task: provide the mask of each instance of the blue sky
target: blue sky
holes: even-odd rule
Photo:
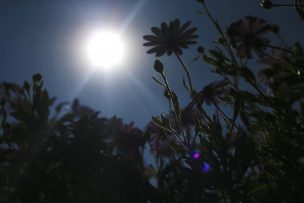
[[[163,22],[167,22],[178,17],[183,23],[191,19],[193,26],[198,27],[199,43],[184,51],[183,59],[186,64],[191,63],[191,70],[195,84],[195,88],[199,89],[210,82],[216,79],[208,66],[201,62],[193,63],[192,60],[196,55],[197,46],[211,47],[211,41],[216,39],[217,35],[206,16],[196,13],[201,9],[199,4],[194,0],[71,0],[0,0],[0,81],[7,81],[22,84],[24,80],[30,80],[32,74],[39,72],[44,76],[45,84],[51,95],[58,97],[57,102],[70,101],[75,97],[79,98],[80,102],[101,111],[101,115],[106,116],[116,115],[123,118],[125,122],[135,121],[136,126],[143,127],[150,119],[152,115],[157,115],[168,110],[168,105],[162,94],[162,89],[152,80],[151,76],[156,75],[153,69],[154,55],[146,55],[147,47],[141,46],[144,42],[142,36],[150,33],[151,26],[158,26]],[[262,17],[271,24],[278,24],[281,28],[281,35],[288,42],[303,41],[304,31],[304,25],[293,8],[275,8],[268,10],[261,8],[258,0],[206,0],[207,5],[223,26],[228,25],[246,15],[250,15]],[[127,58],[121,66],[121,71],[110,74],[99,72],[89,75],[90,66],[83,55],[83,44],[89,32],[100,27],[109,27],[122,31],[122,37],[127,45]],[[165,56],[160,58],[168,70],[172,88],[179,94],[182,105],[190,101],[182,87],[182,74],[180,66],[175,58]]]

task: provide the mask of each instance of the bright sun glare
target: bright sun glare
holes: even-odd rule
[[[95,33],[89,38],[86,49],[88,58],[93,65],[94,67],[103,69],[108,70],[109,68],[113,68],[118,66],[121,62],[124,54],[124,46],[121,40],[119,35],[109,31],[101,31]]]

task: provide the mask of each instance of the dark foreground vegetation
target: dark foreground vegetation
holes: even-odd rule
[[[196,62],[205,68],[209,67],[219,79],[197,90],[193,87],[189,67],[182,62],[183,49],[197,42],[196,28],[191,26],[190,22],[182,23],[178,20],[162,23],[160,27],[151,27],[152,35],[144,36],[146,46],[152,46],[148,52],[159,57],[165,54],[176,56],[178,63],[176,68],[182,67],[185,74],[182,82],[189,96],[189,104],[182,108],[179,103],[179,97],[169,85],[170,77],[166,72],[166,66],[159,60],[155,61],[154,67],[159,77],[152,78],[164,89],[164,94],[170,104],[170,111],[152,119],[144,130],[139,129],[130,124],[125,124],[117,117],[105,118],[93,109],[82,105],[76,99],[72,104],[62,103],[55,105],[55,101],[43,87],[43,77],[39,74],[35,74],[30,82],[25,82],[21,85],[7,82],[0,82],[0,202],[17,203],[116,202],[148,203],[201,202],[304,202],[304,55],[302,46],[298,43],[287,45],[281,40],[278,26],[272,25],[257,17],[247,16],[223,29],[209,11],[204,2],[200,0],[199,5],[204,13],[202,17],[209,17],[219,35],[214,42],[214,47],[209,50],[199,47]],[[148,166],[144,160],[144,152],[152,155],[154,163]],[[283,43],[273,44],[270,39],[279,39]],[[63,110],[68,104],[69,110]]]

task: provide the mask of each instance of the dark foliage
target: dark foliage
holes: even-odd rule
[[[85,106],[81,106],[76,99],[71,106],[71,111],[64,114],[60,117],[56,115],[50,119],[50,107],[54,100],[48,96],[47,91],[43,89],[41,76],[36,74],[33,78],[32,89],[27,81],[23,88],[15,84],[1,83],[2,100],[1,113],[2,117],[1,154],[1,180],[0,202],[144,202],[153,198],[154,189],[143,172],[143,151],[144,139],[141,131],[131,125],[124,125],[120,119],[114,117],[110,119],[99,117],[97,112]],[[65,104],[60,104],[56,107],[58,111]]]
[[[221,79],[196,89],[192,87],[190,71],[180,58],[181,50],[196,42],[195,28],[189,28],[190,22],[181,25],[178,19],[167,24],[163,22],[161,28],[152,28],[153,35],[145,36],[147,46],[154,46],[148,53],[154,53],[158,56],[175,53],[187,77],[188,83],[181,81],[189,95],[189,102],[185,108],[181,108],[178,96],[169,85],[165,65],[159,60],[155,61],[154,68],[161,78],[152,78],[163,88],[170,105],[169,113],[164,113],[152,119],[143,131],[130,124],[125,124],[117,117],[107,118],[100,116],[98,112],[80,104],[77,99],[71,104],[63,102],[54,106],[55,101],[43,87],[43,77],[39,74],[34,74],[31,83],[25,81],[23,85],[0,82],[0,202],[17,203],[29,202],[33,203],[70,202],[149,202],[153,203],[210,202],[303,202],[304,174],[304,50],[299,42],[291,46],[274,45],[263,35],[272,32],[275,36],[279,36],[279,29],[256,17],[247,17],[230,25],[226,34],[208,9],[204,0],[198,0],[203,7],[202,13],[208,16],[219,34],[213,48],[207,51],[200,46],[195,61],[209,67]],[[145,152],[154,158],[153,162],[148,166]],[[251,69],[250,64],[262,65],[258,72]]]

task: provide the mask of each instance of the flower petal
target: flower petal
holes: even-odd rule
[[[142,45],[144,46],[156,46],[161,44],[158,42],[147,42]]]
[[[174,28],[173,32],[175,33],[179,33],[180,31],[180,23],[179,19],[176,19],[174,22]]]
[[[160,28],[156,27],[152,27],[151,30],[156,36],[163,37],[163,35]]]
[[[181,32],[185,31],[190,25],[191,23],[191,21],[189,21],[187,22],[181,26],[180,31]]]
[[[147,53],[150,54],[158,52],[160,49],[161,51],[161,46],[156,46],[158,47],[154,47],[148,50]]]
[[[188,30],[183,33],[182,32],[182,36],[190,36],[195,32],[197,31],[197,28],[192,28]]]
[[[161,26],[161,30],[165,37],[168,36],[169,36],[169,28],[167,24],[166,23],[162,23]]]
[[[169,24],[163,22],[160,27],[152,27],[151,30],[154,35],[145,35],[143,38],[148,41],[143,44],[145,46],[155,46],[148,51],[149,54],[154,53],[158,56],[161,56],[166,53],[170,55],[173,53],[182,54],[182,48],[187,48],[191,44],[195,44],[198,36],[194,34],[198,29],[194,27],[190,28],[191,21],[187,22],[181,26],[179,19],[174,20],[169,22]]]
[[[142,37],[144,38],[144,39],[148,41],[155,42],[160,42],[160,38],[156,36],[152,35],[146,35]]]
[[[166,51],[165,47],[161,47],[156,53],[156,57],[159,57],[165,54],[166,52]]]

